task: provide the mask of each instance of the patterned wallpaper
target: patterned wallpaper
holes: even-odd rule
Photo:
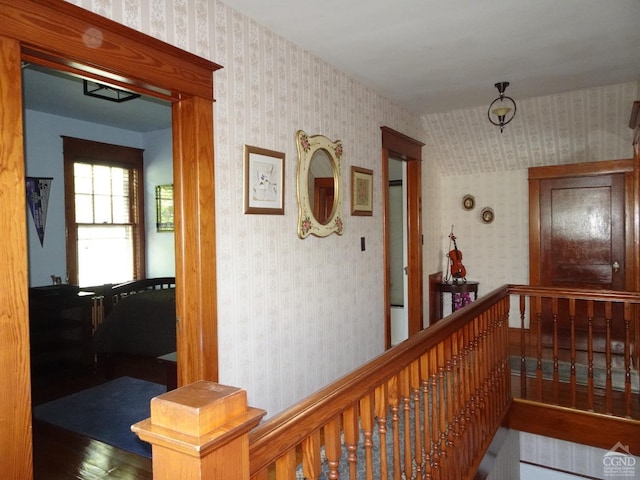
[[[216,62],[225,68],[215,73],[215,157],[220,368],[221,382],[247,389],[250,403],[274,414],[381,352],[383,344],[381,187],[380,183],[380,125],[386,125],[424,142],[423,189],[424,275],[446,268],[447,237],[453,224],[470,278],[480,280],[482,294],[501,284],[527,282],[527,166],[626,157],[631,155],[630,133],[624,129],[639,86],[633,83],[535,99],[518,99],[518,116],[502,135],[487,122],[483,107],[417,118],[362,84],[216,0],[76,0],[71,2]],[[352,164],[374,170],[374,216],[354,218],[348,214],[349,201],[344,204],[345,235],[299,240],[296,234],[297,212],[295,189],[296,162],[295,133],[298,129],[342,140],[345,148],[342,174],[347,183]],[[243,215],[243,147],[247,144],[285,152],[285,216]],[[497,218],[491,225],[481,224],[478,215],[482,206],[492,206]],[[463,212],[460,201],[466,192],[476,196],[477,209]],[[360,237],[366,237],[366,252],[360,252]]]
[[[216,102],[214,108],[220,375],[221,383],[247,388],[250,404],[274,414],[380,353],[384,347],[380,163],[381,139],[380,126],[384,125],[420,139],[420,120],[363,85],[218,1],[170,0],[147,2],[84,0],[76,4],[212,60],[225,67],[214,76]],[[296,161],[295,132],[300,129],[344,142],[342,174],[346,186],[344,207],[345,231],[342,236],[297,238]],[[243,146],[247,144],[285,152],[285,216],[243,215]],[[352,164],[374,170],[374,213],[372,217],[350,217],[348,181]],[[366,251],[360,252],[360,237],[366,237]]]
[[[529,275],[528,254],[528,167],[627,158],[632,156],[632,131],[628,126],[632,105],[639,95],[638,83],[620,84],[519,101],[517,116],[501,133],[487,121],[485,108],[469,109],[422,117],[426,138],[423,154],[424,161],[437,165],[440,175],[437,199],[427,194],[424,203],[428,211],[432,202],[438,213],[436,221],[425,221],[425,225],[438,228],[429,239],[434,242],[427,247],[432,259],[437,258],[426,273],[442,270],[446,272],[450,242],[448,236],[453,226],[468,278],[480,281],[479,292],[481,296],[506,283],[528,283]],[[486,206],[495,211],[495,221],[487,225],[480,220],[480,212]],[[467,194],[474,195],[476,202],[475,210],[468,211],[462,208],[462,197]]]
[[[486,107],[481,107],[423,116],[422,121],[426,136],[425,147],[432,161],[440,166],[443,175],[452,176],[525,169],[529,167],[625,158],[632,156],[632,130],[628,127],[633,101],[638,99],[640,90],[637,81],[612,85],[529,99],[517,99],[517,114],[513,121],[506,126],[502,134],[488,121]]]
[[[603,462],[604,455],[610,450],[582,445],[523,432],[520,432],[520,443],[521,461],[537,465],[547,466],[560,471],[577,473],[582,478],[622,478],[626,475],[605,474]],[[635,464],[640,466],[640,457],[634,454]],[[620,439],[621,444],[625,445],[625,439]],[[616,445],[611,445],[612,450]],[[636,465],[634,470],[639,469]]]

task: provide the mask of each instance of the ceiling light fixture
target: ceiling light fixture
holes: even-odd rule
[[[85,95],[103,99],[119,103],[125,102],[139,97],[142,95],[119,89],[85,79],[83,80],[84,88],[84,93]]]
[[[509,86],[509,82],[501,82],[494,84],[500,95],[490,104],[487,115],[490,122],[494,125],[500,127],[500,132],[502,133],[505,126],[512,121],[516,113],[516,103],[511,97],[504,95],[505,89]],[[492,114],[496,117],[497,121],[492,118]]]

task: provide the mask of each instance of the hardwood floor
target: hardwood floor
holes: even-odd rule
[[[108,479],[149,480],[153,479],[151,459],[139,456],[111,446],[36,420],[33,424],[34,480],[85,480]]]
[[[108,479],[149,480],[153,479],[151,459],[139,456],[103,443],[34,419],[33,431],[34,480],[89,480]],[[61,381],[35,381],[32,390],[33,406],[106,382],[104,375],[99,372]],[[162,384],[166,381],[165,368],[153,359],[129,358],[126,363],[117,363],[115,370],[115,377],[126,375]]]

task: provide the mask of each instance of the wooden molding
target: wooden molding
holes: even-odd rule
[[[589,412],[519,399],[513,399],[508,416],[509,427],[517,430],[610,450],[618,441],[629,446],[630,451],[635,452],[640,451],[640,437],[637,433],[640,429],[640,421]]]

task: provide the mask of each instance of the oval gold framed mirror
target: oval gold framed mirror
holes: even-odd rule
[[[296,135],[298,154],[297,191],[299,212],[298,229],[299,238],[305,238],[310,235],[324,237],[333,233],[342,234],[344,228],[342,214],[342,192],[341,159],[343,151],[342,143],[338,141],[334,142],[322,135],[310,136],[300,129]]]

